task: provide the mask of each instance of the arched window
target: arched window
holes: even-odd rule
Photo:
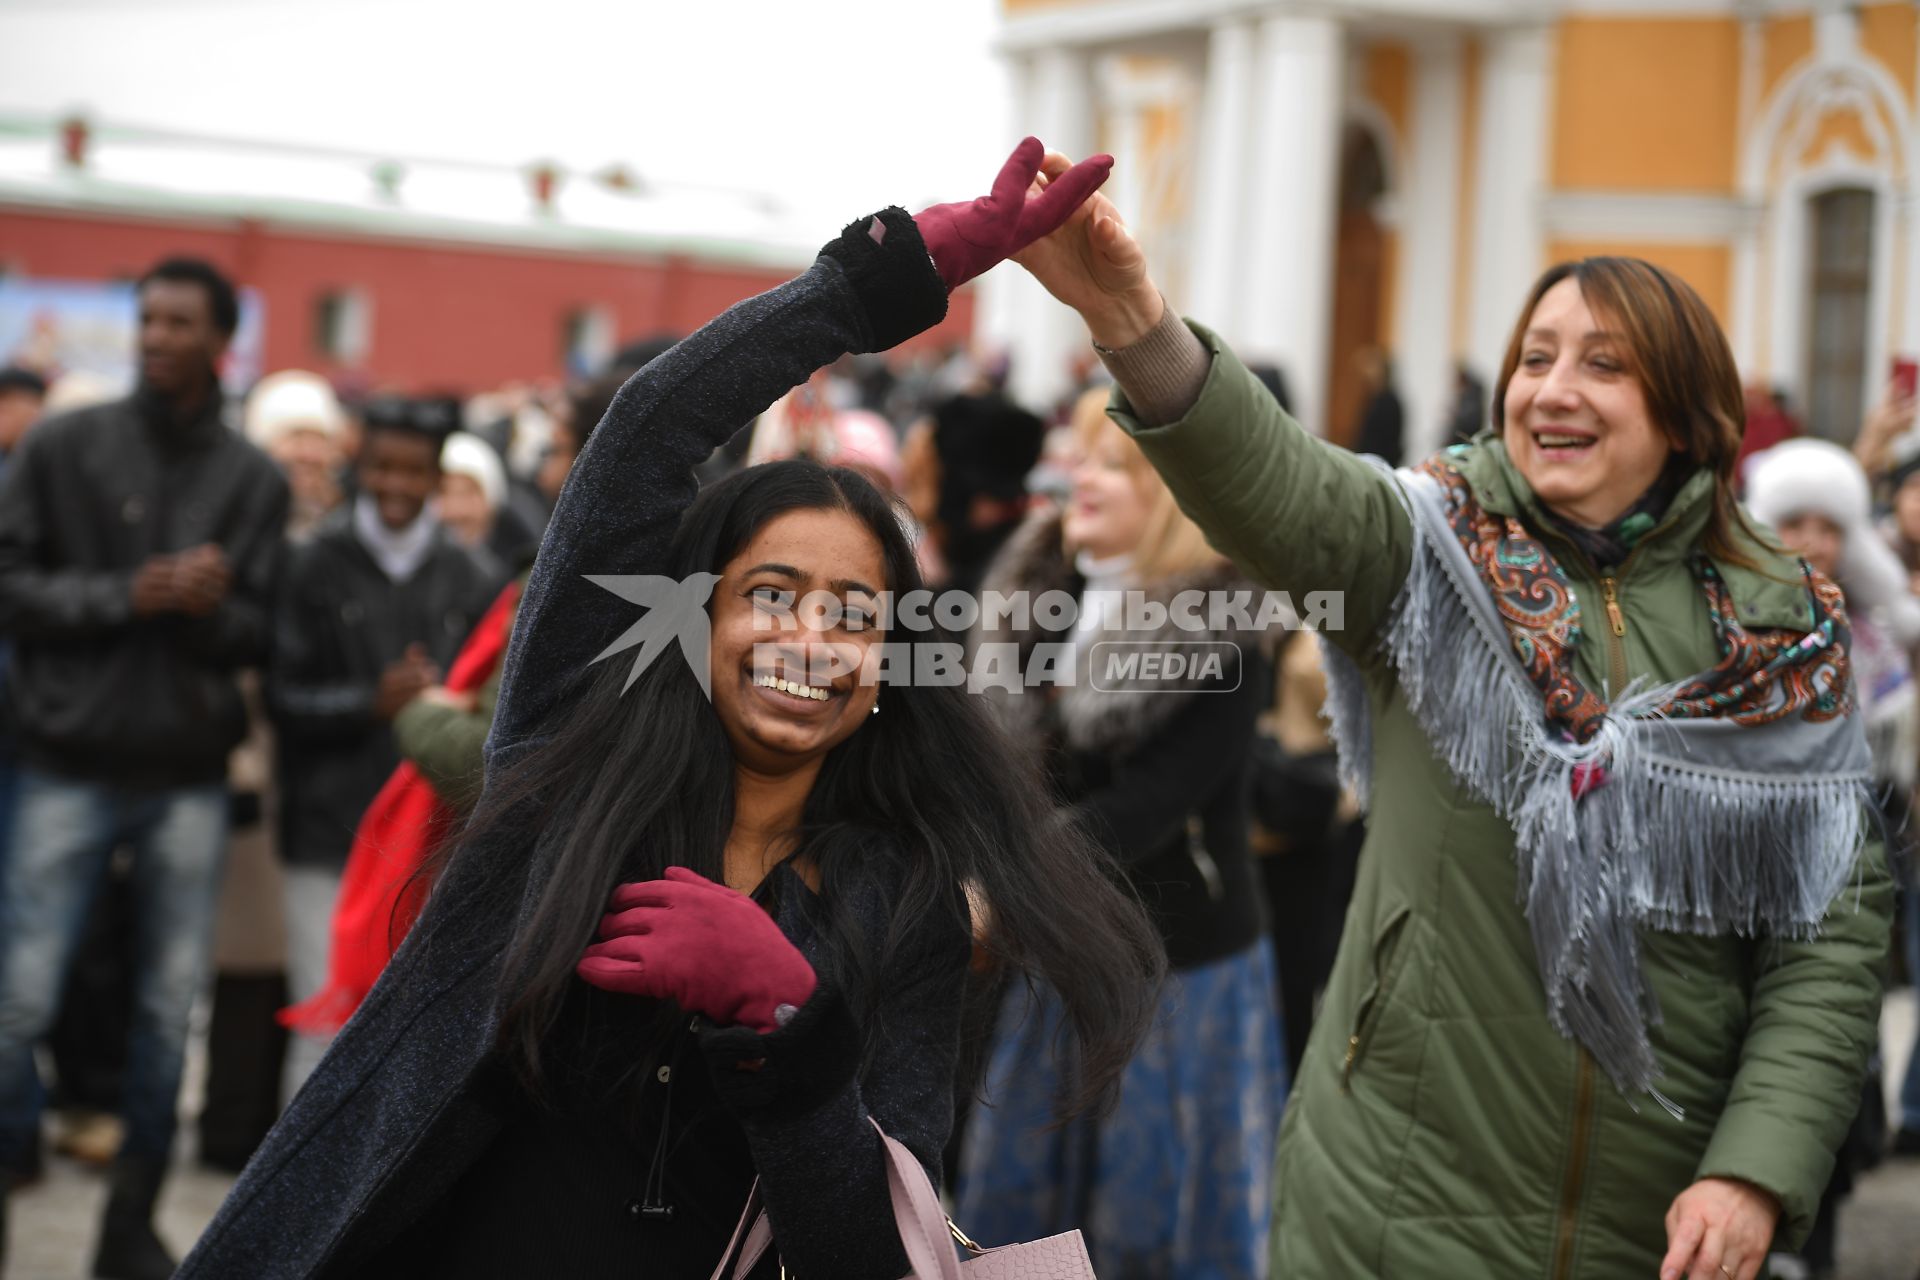
[[[1806,359],[1806,423],[1811,433],[1844,443],[1852,442],[1864,419],[1868,383],[1869,309],[1876,196],[1870,190],[1841,187],[1810,198],[1809,205],[1809,264]]]

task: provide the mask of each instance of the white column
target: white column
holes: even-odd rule
[[[1010,392],[1015,400],[1043,415],[1070,390],[1069,368],[1073,355],[1089,343],[1085,328],[1076,314],[1054,299],[1026,273],[1008,263],[988,275],[1009,295],[997,301],[1007,316],[1009,328],[1005,347],[1011,358]],[[1016,127],[1039,137],[1048,147],[1079,160],[1092,152],[1096,140],[1094,88],[1087,55],[1075,48],[1051,48],[1034,54],[1024,104],[1027,116]]]
[[[1900,334],[1892,350],[1903,356],[1920,356],[1920,176],[1916,176],[1915,164],[1920,164],[1920,122],[1915,122],[1908,133],[1904,185],[1896,189],[1896,197],[1901,203],[1906,256],[1904,263],[1906,282],[1903,288]],[[1916,52],[1916,74],[1920,74],[1920,51]]]
[[[1743,207],[1733,241],[1729,337],[1736,363],[1743,379],[1759,376],[1763,371],[1760,366],[1761,310],[1764,293],[1762,271],[1764,224],[1764,208],[1759,202],[1747,201]]]
[[[1464,100],[1463,52],[1459,38],[1439,35],[1417,47],[1414,68],[1410,135],[1404,149],[1403,190],[1394,194],[1402,215],[1400,222],[1401,251],[1397,287],[1398,340],[1396,353],[1399,383],[1407,413],[1405,452],[1410,459],[1424,456],[1440,445],[1453,390],[1451,330],[1456,286],[1456,255]]]
[[[1540,210],[1546,187],[1547,131],[1551,115],[1551,40],[1544,26],[1489,32],[1484,44],[1473,238],[1474,279],[1471,298],[1469,359],[1490,385],[1497,375],[1510,333],[1530,287],[1544,266],[1544,241]]]
[[[1249,123],[1254,101],[1255,29],[1246,21],[1225,21],[1212,28],[1207,49],[1195,196],[1191,217],[1190,298],[1171,301],[1235,342],[1242,338],[1241,307],[1244,300],[1246,182],[1249,153]]]
[[[1247,188],[1236,246],[1243,252],[1241,347],[1245,356],[1275,360],[1285,371],[1297,418],[1311,430],[1324,435],[1333,261],[1336,244],[1337,190],[1345,39],[1338,21],[1320,16],[1279,16],[1262,20],[1258,29],[1256,102]]]
[[[1007,352],[1012,350],[1019,336],[1020,315],[1030,306],[1021,282],[1031,283],[1024,271],[1010,263],[988,273],[971,287],[977,291],[974,337],[976,345],[986,351]],[[1034,70],[1032,57],[1016,54],[1008,56],[1008,74],[1011,102],[1008,147],[1031,127]]]
[[[1769,329],[1767,378],[1771,386],[1783,388],[1803,413],[1806,371],[1804,314],[1809,298],[1806,201],[1804,192],[1789,184],[1774,192],[1766,228],[1766,246],[1770,277],[1768,323]]]
[[[1733,237],[1729,340],[1742,378],[1751,378],[1758,373],[1760,337],[1758,320],[1762,294],[1762,235],[1764,190],[1751,187],[1744,172],[1740,195],[1746,207]],[[1765,16],[1761,12],[1743,11],[1741,15],[1741,60],[1738,146],[1744,151],[1760,121],[1760,98],[1764,69]]]

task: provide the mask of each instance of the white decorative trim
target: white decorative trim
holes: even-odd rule
[[[1297,419],[1315,434],[1325,435],[1334,246],[1337,238],[1338,163],[1346,36],[1344,24],[1316,15],[1265,18],[1257,29],[1248,193],[1247,261],[1243,345],[1251,357],[1276,360],[1286,372]]]
[[[1906,193],[1903,203],[1904,259],[1905,275],[1902,288],[1901,325],[1899,335],[1893,341],[1893,349],[1905,355],[1920,353],[1920,200],[1915,197],[1916,185],[1920,185],[1920,128],[1908,129],[1904,154],[1905,158]],[[1920,48],[1916,48],[1915,76],[1920,76]]]
[[[1746,18],[1807,13],[1811,0],[1564,0],[1561,12],[1586,16],[1672,18],[1736,16]]]
[[[1101,45],[1154,38],[1181,32],[1202,32],[1224,21],[1295,17],[1321,17],[1345,23],[1381,21],[1480,25],[1498,27],[1549,22],[1561,11],[1561,0],[1297,0],[1291,4],[1241,0],[1109,0],[1105,2],[1066,6],[1006,18],[996,42],[998,50],[1009,53],[1063,45]]]
[[[705,264],[784,270],[803,268],[815,254],[798,248],[771,243],[689,235],[637,233],[556,223],[540,226],[481,224],[425,214],[397,218],[321,203],[188,194],[122,184],[88,183],[86,188],[0,177],[0,216],[7,210],[98,220],[236,230],[245,225],[360,242],[432,246],[452,243],[479,252],[620,255],[624,260],[662,262],[673,256],[689,256]]]
[[[1804,59],[1772,95],[1744,146],[1741,164],[1740,189],[1750,197],[1764,197],[1768,189],[1770,164],[1780,144],[1781,134],[1805,99],[1812,98],[1816,106],[1831,95],[1852,90],[1863,93],[1886,111],[1900,140],[1912,138],[1912,119],[1901,88],[1879,61],[1856,54],[1842,62],[1827,62],[1814,58]],[[1863,112],[1870,124],[1875,123],[1878,112]]]
[[[1251,23],[1229,20],[1213,27],[1207,46],[1196,175],[1196,196],[1190,206],[1190,310],[1230,337],[1240,334],[1246,261],[1241,236],[1247,231],[1257,34]]]
[[[1004,339],[1011,361],[1010,394],[1021,403],[1045,410],[1070,391],[1070,366],[1074,353],[1086,350],[1087,333],[1076,313],[1056,303],[1030,275],[1019,270],[988,273],[1005,293],[996,296],[991,310],[995,321],[1009,324]],[[1034,133],[1056,149],[1076,158],[1090,153],[1096,140],[1100,106],[1090,60],[1083,50],[1051,47],[1033,53],[1022,99]]]
[[[1691,243],[1728,241],[1760,225],[1764,207],[1757,201],[1713,194],[1617,191],[1563,191],[1549,194],[1542,202],[1542,220],[1548,237],[1561,239]]]
[[[1772,265],[1772,344],[1768,381],[1785,387],[1796,401],[1803,403],[1807,380],[1808,290],[1810,245],[1809,204],[1815,197],[1840,188],[1863,188],[1875,196],[1872,255],[1867,313],[1867,349],[1864,374],[1863,404],[1876,402],[1886,375],[1890,325],[1889,312],[1896,192],[1888,173],[1831,147],[1814,166],[1785,180],[1776,195],[1768,248]]]
[[[1545,28],[1525,28],[1489,35],[1482,44],[1481,87],[1474,200],[1468,358],[1476,372],[1491,382],[1501,362],[1514,317],[1544,264],[1541,206],[1545,193],[1555,45],[1552,32]]]
[[[1752,373],[1756,367],[1761,309],[1761,237],[1765,222],[1765,205],[1749,193],[1744,202],[1754,213],[1734,234],[1728,320],[1729,336],[1737,367],[1745,373]],[[1742,8],[1737,137],[1749,137],[1759,119],[1763,86],[1766,24],[1750,5]]]
[[[1817,51],[1794,69],[1766,103],[1744,143],[1739,186],[1747,202],[1764,207],[1765,298],[1737,298],[1741,302],[1765,302],[1751,310],[1766,317],[1768,339],[1764,371],[1769,380],[1799,395],[1806,385],[1806,296],[1808,280],[1808,201],[1823,192],[1846,186],[1870,189],[1876,197],[1864,395],[1870,405],[1878,396],[1892,333],[1891,294],[1896,220],[1906,224],[1910,278],[1916,216],[1906,197],[1914,178],[1913,162],[1920,144],[1905,93],[1884,66],[1858,49],[1853,21],[1842,14],[1819,17]],[[1856,113],[1877,155],[1858,158],[1832,145],[1808,167],[1799,164],[1825,116],[1837,109]],[[1896,186],[1891,168],[1903,167],[1905,186]],[[1776,159],[1785,161],[1777,186],[1774,181]],[[1909,300],[1903,312],[1914,315],[1914,304]]]

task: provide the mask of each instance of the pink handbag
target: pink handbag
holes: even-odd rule
[[[1034,1242],[984,1249],[967,1239],[943,1214],[930,1179],[910,1150],[878,1128],[888,1160],[888,1185],[897,1228],[912,1270],[903,1280],[1096,1280],[1080,1231],[1075,1230]],[[773,1242],[757,1179],[735,1231],[710,1280],[725,1280],[729,1261],[736,1259],[731,1280],[744,1280]],[[973,1256],[961,1263],[951,1245],[955,1239]]]

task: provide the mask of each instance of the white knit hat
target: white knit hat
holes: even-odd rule
[[[1753,456],[1747,469],[1747,507],[1757,519],[1776,527],[1791,518],[1812,513],[1828,518],[1842,531],[1843,539],[1836,575],[1850,608],[1856,612],[1883,611],[1898,644],[1905,646],[1920,640],[1920,603],[1908,592],[1906,572],[1871,524],[1870,482],[1851,452],[1826,440],[1803,438],[1787,441]]]
[[[1835,444],[1821,439],[1800,438],[1781,443],[1752,457],[1747,470],[1747,506],[1758,519],[1775,526],[1795,516],[1812,513],[1824,516],[1849,535],[1870,521],[1871,501],[1867,477],[1851,453]]]
[[[479,486],[489,507],[497,512],[506,497],[506,480],[504,466],[497,452],[479,436],[463,431],[449,433],[443,445],[440,460],[443,474],[468,476]]]
[[[248,396],[245,413],[245,435],[252,443],[263,449],[269,449],[284,436],[295,430],[314,430],[337,440],[345,431],[345,418],[335,394],[327,380],[316,374],[298,370],[286,370],[263,377]]]

